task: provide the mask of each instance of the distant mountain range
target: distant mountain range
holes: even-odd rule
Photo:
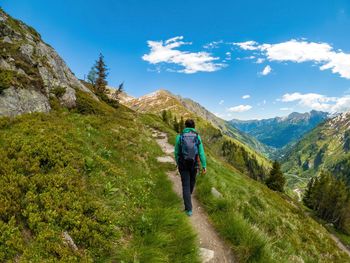
[[[325,121],[328,117],[328,113],[319,111],[312,110],[311,112],[301,113],[294,112],[285,117],[277,117],[268,119],[256,120],[249,120],[245,121],[234,119],[229,122],[232,126],[254,137],[262,143],[270,147],[280,149],[289,144],[294,143],[306,133],[314,128],[319,124]]]
[[[331,118],[308,133],[293,147],[288,150],[283,162],[283,169],[289,174],[296,175],[301,178],[308,178],[317,175],[319,171],[323,169],[331,171],[335,177],[345,177],[348,182],[350,182],[350,111]]]

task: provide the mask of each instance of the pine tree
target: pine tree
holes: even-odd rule
[[[120,94],[124,91],[124,83],[123,81],[120,85],[119,83],[118,89],[116,89],[113,95],[113,99],[117,101],[119,104],[119,98]]]
[[[278,161],[274,161],[272,169],[269,176],[266,181],[266,185],[271,189],[275,191],[283,192],[284,190],[284,186],[286,182],[286,180],[281,170],[281,167]]]
[[[344,140],[343,148],[345,152],[349,152],[350,150],[350,130],[348,130],[344,133],[344,137],[343,142]]]
[[[106,91],[107,82],[106,79],[108,74],[106,65],[104,61],[104,57],[100,52],[99,58],[96,62],[95,69],[96,69],[97,77],[95,83],[95,89],[97,93],[104,94]]]
[[[178,123],[177,118],[178,117],[174,116],[173,125],[174,130],[178,133],[179,133],[179,121]]]
[[[307,187],[304,194],[303,199],[304,204],[308,207],[311,208],[313,207],[313,203],[312,196],[314,189],[315,178],[313,176],[309,181],[307,185]]]
[[[95,84],[97,78],[97,74],[95,66],[93,66],[90,70],[87,76],[87,78],[88,82],[92,84],[92,85],[96,85]]]
[[[162,120],[166,123],[168,123],[168,115],[166,110],[163,110],[162,113]]]
[[[185,127],[185,125],[184,120],[182,115],[179,123],[179,132],[182,132]]]

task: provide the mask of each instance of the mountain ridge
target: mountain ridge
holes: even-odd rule
[[[308,178],[316,174],[323,169],[329,170],[334,173],[336,177],[343,177],[350,182],[348,171],[350,171],[350,165],[349,161],[350,155],[349,151],[350,141],[350,112],[344,112],[332,118],[321,124],[307,134],[287,152],[283,162],[283,167],[285,171],[291,174],[296,174],[302,178],[304,177]]]
[[[135,110],[143,112],[149,112],[158,113],[163,110],[167,110],[174,111],[178,116],[188,117],[193,113],[208,121],[213,125],[221,130],[225,134],[238,140],[248,145],[255,150],[266,156],[270,149],[262,144],[254,138],[229,125],[226,121],[218,117],[209,111],[199,103],[191,99],[176,95],[165,89],[160,89],[137,98],[126,95],[125,99],[121,99],[121,103]]]
[[[311,110],[313,111],[302,113],[294,112],[284,117],[278,117],[259,120],[247,120],[243,121],[234,119],[228,122],[240,130],[249,134],[268,146],[278,149],[280,149],[288,145],[294,143],[306,133],[328,118],[329,114],[325,112]]]

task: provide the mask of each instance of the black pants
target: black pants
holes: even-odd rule
[[[179,169],[179,170],[181,177],[182,184],[183,196],[185,208],[186,211],[192,210],[192,206],[191,195],[193,192],[195,186],[197,170],[194,166],[193,168],[187,168]]]

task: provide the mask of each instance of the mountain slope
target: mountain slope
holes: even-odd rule
[[[157,162],[156,157],[163,154],[151,136],[152,132],[138,115],[122,106],[116,110],[103,103],[97,102],[88,94],[77,91],[77,109],[69,111],[62,109],[47,114],[41,113],[29,114],[13,118],[0,118],[0,204],[0,261],[37,262],[90,262],[94,261],[109,262],[197,262],[197,250],[194,234],[179,207],[180,201],[173,192],[165,173],[170,168]]]
[[[196,195],[209,215],[221,235],[226,238],[233,249],[238,262],[267,262],[271,263],[278,262],[347,262],[350,258],[340,250],[324,228],[305,213],[303,208],[285,195],[281,195],[268,189],[265,185],[250,178],[244,173],[239,172],[234,166],[229,164],[217,154],[215,140],[216,134],[205,134],[203,141],[208,158],[208,173],[203,176],[198,176],[198,182],[196,188]],[[174,143],[176,134],[169,125],[157,123],[154,118],[146,122],[155,128],[168,133],[171,143]],[[213,187],[223,196],[219,197],[213,194]],[[146,115],[147,119],[153,115]]]
[[[194,115],[199,117],[208,122],[225,134],[235,139],[257,151],[260,153],[265,154],[270,150],[254,138],[242,132],[231,126],[224,120],[214,115],[198,103],[190,99],[175,95],[166,90],[159,90],[157,91],[143,96],[139,98],[132,98],[128,97],[127,101],[120,101],[127,106],[139,111],[144,112],[160,113],[163,110],[168,110],[176,114],[177,117],[182,116],[185,118]]]
[[[206,120],[210,122],[215,126],[219,128],[223,133],[242,142],[262,154],[267,155],[270,151],[270,149],[251,136],[250,136],[244,132],[242,132],[231,125],[226,121],[218,117],[206,109],[198,103],[188,98],[182,98],[181,96],[177,96],[185,108]]]
[[[278,148],[282,148],[288,144],[296,142],[299,139],[306,133],[311,130],[319,124],[327,119],[328,114],[324,112],[314,111],[304,113],[300,113],[294,112],[285,117],[278,117],[269,119],[241,121],[242,120],[231,120],[230,124],[242,131],[247,133],[252,136],[253,136],[261,142],[271,147]]]
[[[59,100],[59,102],[67,107],[74,107],[76,99],[75,92],[78,89],[86,92],[90,92],[85,86],[81,84],[64,62],[52,47],[42,41],[40,34],[31,27],[18,20],[13,18],[0,9],[0,111],[0,115],[13,116],[27,112],[48,112],[51,108],[50,98]]]
[[[317,174],[320,170],[324,169],[332,171],[335,176],[344,176],[350,183],[350,152],[350,112],[346,113],[343,113],[331,119],[320,125],[303,137],[287,154],[283,164],[283,168],[287,173],[298,176],[301,178],[308,178]]]
[[[212,144],[212,149],[215,149],[215,153],[222,156],[228,161],[234,164],[237,169],[248,174],[253,178],[262,180],[266,176],[271,165],[269,161],[262,155],[238,139],[242,137],[239,134],[235,136],[229,133],[225,134],[225,132],[208,120],[201,117],[184,106],[178,97],[165,90],[160,90],[153,93],[134,99],[129,100],[124,104],[135,110],[145,113],[151,113],[159,115],[164,110],[171,112],[171,116],[177,116],[177,120],[181,117],[194,119],[196,123],[196,127],[199,131],[203,139],[206,140]],[[222,121],[218,117],[216,121]],[[230,131],[233,132],[232,128]]]

